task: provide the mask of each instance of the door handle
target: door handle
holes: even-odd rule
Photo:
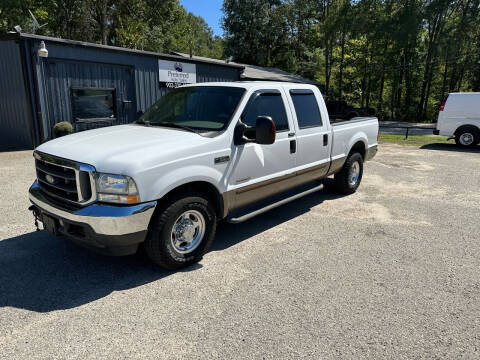
[[[290,143],[290,152],[291,154],[296,153],[296,140],[291,140]]]
[[[291,137],[295,136],[295,133],[291,132],[293,133],[290,133],[289,132],[288,137]]]
[[[326,146],[328,145],[328,134],[324,134],[323,139],[323,145]]]

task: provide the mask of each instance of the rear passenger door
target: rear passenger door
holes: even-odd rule
[[[305,175],[306,178],[316,178],[325,176],[328,170],[330,158],[330,143],[332,141],[327,119],[322,119],[322,112],[319,106],[321,94],[309,89],[285,89],[288,93],[290,107],[292,111],[295,127],[297,145],[296,164],[299,175]]]

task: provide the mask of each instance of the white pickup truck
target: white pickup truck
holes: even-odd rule
[[[364,162],[372,158],[377,152],[378,122],[377,118],[362,118],[331,124],[323,98],[317,87],[303,84],[256,82],[235,82],[231,83],[208,83],[183,86],[170,92],[156,103],[135,123],[80,132],[44,143],[34,150],[37,178],[28,192],[36,222],[42,221],[45,229],[54,234],[63,234],[80,244],[113,255],[133,254],[141,245],[152,261],[165,268],[174,269],[199,261],[213,241],[218,220],[240,222],[292,200],[322,189],[321,179],[334,174],[334,183],[339,191],[346,194],[354,193],[361,182]]]

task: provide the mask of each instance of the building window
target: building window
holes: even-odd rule
[[[254,99],[248,106],[242,118],[242,122],[249,126],[255,126],[257,117],[260,116],[270,116],[274,121],[277,132],[281,131],[285,131],[289,129],[287,116],[282,98],[280,93],[263,93],[259,95],[253,95]]]
[[[311,90],[292,90],[290,91],[296,114],[298,124],[300,129],[305,128],[313,127],[322,126],[322,120],[317,101],[314,94]]]
[[[72,105],[73,121],[78,122],[109,121],[113,121],[117,119],[116,102],[115,89],[85,88],[72,88]]]

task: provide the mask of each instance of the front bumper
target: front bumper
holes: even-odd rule
[[[130,206],[119,206],[96,203],[80,208],[75,208],[60,204],[48,197],[39,187],[36,180],[29,190],[29,199],[37,210],[41,221],[44,215],[54,219],[57,231],[65,235],[80,244],[101,252],[113,255],[125,255],[135,252],[139,244],[145,240],[149,223],[158,202],[154,201]]]

